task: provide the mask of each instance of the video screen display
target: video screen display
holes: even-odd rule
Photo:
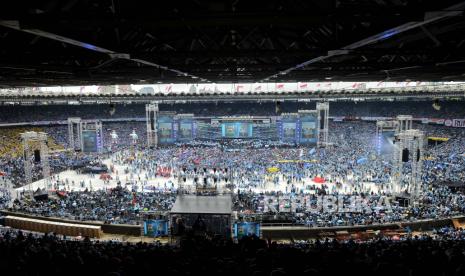
[[[300,142],[303,143],[316,143],[317,141],[317,129],[316,120],[317,120],[316,116],[305,116],[301,118],[301,133]]]
[[[231,138],[235,138],[236,136],[236,125],[233,123],[226,123],[222,125],[223,129],[224,129],[223,133],[223,137]]]
[[[164,220],[147,220],[149,221],[144,221],[144,236],[154,237],[167,236],[168,234],[168,221]]]
[[[309,139],[311,139],[315,137],[315,125],[317,125],[313,122],[303,122],[302,125],[302,138]]]
[[[243,222],[241,223],[235,223],[234,226],[234,238],[241,239],[242,237],[251,236],[255,236],[260,237],[260,223],[256,222]]]
[[[193,135],[192,124],[191,122],[181,122],[179,125],[179,138],[182,139],[191,139]]]
[[[221,126],[222,137],[225,138],[249,138],[253,137],[253,125],[252,123],[244,122],[233,122],[229,123],[222,123]]]
[[[174,128],[178,126],[173,124],[174,121],[172,116],[163,115],[157,118],[158,130],[158,138],[160,143],[172,143],[175,141]]]
[[[296,128],[296,123],[294,122],[284,122],[283,125],[283,138],[288,139],[293,139],[295,138]]]
[[[250,137],[252,136],[251,133],[249,135],[249,126],[251,126],[250,124],[246,123],[240,123],[238,127],[239,137]]]
[[[95,130],[83,130],[82,133],[83,148],[82,149],[83,152],[97,152],[97,134]]]
[[[171,138],[172,134],[172,124],[170,123],[159,123],[158,135],[159,135],[160,140],[167,140]]]

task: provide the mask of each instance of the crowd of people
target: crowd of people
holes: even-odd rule
[[[62,171],[62,163],[66,158],[62,152],[64,148],[64,141],[65,137],[64,132],[64,128],[60,127],[50,127],[44,128],[34,127],[30,128],[26,127],[14,127],[12,128],[0,128],[0,171],[3,175],[3,177],[16,186],[24,185],[25,180],[24,163],[24,152],[21,137],[21,133],[29,131],[41,132],[46,131],[49,135],[47,142],[49,151],[53,153],[50,156],[50,165],[52,174]],[[40,163],[41,162],[31,162],[32,168],[32,178],[34,182],[42,178],[42,174]],[[31,150],[29,154],[32,161],[34,160],[34,149],[40,149],[39,143],[33,142],[29,143]]]
[[[110,241],[77,240],[52,234],[25,233],[2,228],[0,232],[0,264],[5,275],[111,275],[116,276],[159,273],[173,275],[269,275],[273,276],[290,275],[333,275],[342,273],[357,275],[431,275],[457,276],[464,274],[465,232],[460,229],[442,228],[432,234],[412,235],[396,239],[392,239],[380,236],[368,241],[353,241],[321,240],[284,244],[269,240],[264,240],[254,236],[244,238],[235,244],[232,240],[218,237],[209,239],[195,236],[185,236],[178,245],[165,245],[158,243],[125,243]]]
[[[143,186],[141,190],[132,192],[125,189],[126,195],[120,198],[120,202],[112,200],[115,195],[108,191],[69,192],[67,196],[56,201],[51,200],[47,202],[23,201],[15,203],[15,210],[42,215],[64,217],[85,220],[96,220],[114,223],[137,223],[141,220],[134,215],[145,208],[150,211],[169,211],[174,201],[177,181],[194,184],[201,183],[203,178],[213,179],[219,185],[229,183],[234,183],[235,210],[241,213],[254,213],[268,215],[278,213],[293,223],[306,225],[311,227],[326,226],[359,225],[442,218],[465,213],[465,196],[460,192],[452,192],[448,187],[435,185],[441,181],[453,179],[464,182],[463,167],[464,138],[462,131],[440,126],[415,125],[431,135],[451,138],[447,143],[427,147],[423,179],[426,188],[419,206],[404,207],[393,201],[389,210],[374,208],[380,198],[388,195],[392,163],[390,154],[377,155],[375,131],[371,122],[333,122],[330,127],[331,131],[330,140],[335,146],[320,150],[298,147],[259,146],[256,142],[242,143],[239,148],[235,143],[208,142],[151,149],[138,149],[136,155],[131,155],[132,149],[125,147],[111,155],[112,164],[126,167],[135,186]],[[356,212],[313,212],[307,207],[316,204],[319,195],[341,195],[344,201],[357,196],[367,199],[369,207],[376,210],[370,213]],[[146,189],[149,180],[164,175],[160,168],[168,168],[170,176],[156,193]],[[316,177],[324,178],[325,184],[315,184],[310,181]],[[306,160],[309,162],[283,162],[283,160]],[[133,202],[133,195],[138,197],[139,206]],[[277,172],[271,173],[267,170],[272,167],[277,168]],[[293,206],[282,209],[281,205]],[[158,199],[163,205],[153,201]],[[118,132],[123,133],[123,128]]]
[[[379,200],[389,196],[392,179],[392,141],[382,141],[390,151],[380,153],[374,122],[354,121],[330,122],[329,147],[318,149],[265,140],[244,140],[210,141],[200,140],[152,149],[142,146],[145,142],[145,124],[141,122],[122,122],[104,123],[104,141],[109,153],[109,160],[114,165],[125,167],[130,179],[118,179],[123,185],[121,192],[116,194],[109,189],[103,190],[72,191],[68,186],[55,183],[55,187],[65,190],[65,196],[39,203],[31,198],[16,201],[12,208],[17,211],[49,216],[72,218],[82,220],[95,220],[113,223],[139,223],[139,211],[169,211],[180,183],[185,187],[191,185],[210,185],[223,186],[222,191],[234,193],[234,209],[241,213],[252,213],[271,216],[278,214],[293,223],[314,227],[321,226],[358,225],[441,218],[465,213],[465,194],[439,184],[443,182],[465,182],[465,134],[463,130],[440,125],[414,124],[414,128],[422,129],[427,136],[446,137],[448,141],[438,145],[431,145],[426,147],[422,181],[424,190],[418,204],[405,207],[395,200],[388,208],[376,208]],[[351,196],[365,199],[372,212],[312,212],[309,207],[315,205],[320,195],[342,196],[342,201],[348,201]],[[21,156],[4,154],[0,160],[0,170],[5,172],[9,180],[19,186],[23,180]],[[86,160],[94,155],[55,153],[51,159],[52,172],[58,172],[72,167],[76,160]],[[67,148],[66,128],[62,126],[52,126],[45,129],[55,143]],[[437,117],[443,117],[457,111],[455,102],[448,102]],[[373,110],[379,103],[361,103],[371,112],[371,116],[387,116],[381,108],[377,114]],[[405,103],[395,107],[402,111],[414,107],[418,109],[419,103]],[[166,179],[161,187],[150,187],[150,179],[158,178]],[[134,140],[130,135],[133,131],[137,132],[139,140],[134,147]],[[6,140],[8,145],[15,144],[15,139]],[[119,135],[116,140],[110,135],[113,131]],[[365,110],[352,107],[353,113]],[[407,167],[404,173],[410,173]],[[430,111],[429,116],[436,115]]]
[[[145,118],[145,104],[117,104],[113,105],[99,104],[82,104],[78,105],[18,106],[2,106],[2,112],[0,116],[0,122],[9,123],[25,122],[37,121],[53,121],[66,120],[70,117],[78,117],[86,119]],[[329,116],[347,116],[351,117],[376,116],[394,117],[400,114],[413,114],[419,118],[440,118],[447,119],[464,117],[463,101],[445,100],[439,103],[442,110],[438,111],[432,107],[432,102],[426,101],[399,102],[395,101],[366,101],[362,102],[346,101],[330,102]],[[194,114],[198,116],[229,116],[240,115],[271,116],[280,113],[293,112],[306,109],[315,110],[315,102],[282,102],[278,104],[271,102],[260,102],[220,103],[179,103],[173,104],[165,103],[159,104],[160,111],[175,111],[179,114],[186,113]]]
[[[10,210],[36,214],[37,215],[49,217],[59,217],[73,220],[88,221],[98,221],[110,224],[139,224],[143,219],[142,212],[150,212],[170,210],[176,198],[176,193],[170,189],[165,190],[153,191],[149,193],[139,193],[120,187],[115,189],[79,192],[72,192],[63,193],[47,200],[33,200],[31,197],[20,200],[15,200]]]
[[[25,185],[25,180],[23,145],[19,134],[29,131],[44,132],[48,134],[48,139],[47,144],[49,151],[49,163],[51,174],[55,174],[71,168],[74,163],[78,160],[87,159],[89,156],[83,153],[71,153],[64,150],[69,148],[68,141],[67,126],[53,125],[52,126],[34,127],[30,128],[26,127],[4,128],[0,128],[0,171],[16,188]],[[133,143],[133,139],[130,135],[133,131],[138,135],[138,142],[145,141],[146,137],[145,124],[138,122],[124,122],[112,123],[110,122],[103,125],[104,131],[104,135],[103,139],[106,143],[107,147],[104,151],[114,151],[130,147]],[[31,144],[30,158],[32,169],[32,182],[42,179],[42,168],[40,162],[35,162],[34,150],[40,148],[36,142]],[[118,135],[116,143],[112,140],[111,133],[114,130]]]

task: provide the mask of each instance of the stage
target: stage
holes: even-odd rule
[[[206,234],[213,235],[222,235],[230,238],[231,231],[232,199],[230,195],[203,196],[189,195],[178,195],[178,196],[174,205],[170,212],[171,229],[171,233],[176,236],[181,236],[189,232],[202,235]]]

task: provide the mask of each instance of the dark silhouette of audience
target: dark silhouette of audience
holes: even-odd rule
[[[24,234],[20,231],[7,231],[0,235],[0,265],[4,275],[164,275],[334,275],[340,272],[349,275],[463,275],[465,262],[464,250],[465,246],[463,231],[453,230],[434,236],[421,236],[395,241],[381,238],[367,242],[343,241],[321,241],[290,244],[282,244],[254,237],[245,237],[235,244],[232,240],[217,237],[209,238],[194,236],[184,236],[177,246],[143,243],[134,244],[114,242],[91,241],[87,239],[80,241],[66,240],[54,235],[44,235]]]

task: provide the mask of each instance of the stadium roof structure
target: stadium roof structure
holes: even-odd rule
[[[431,1],[421,0],[408,1],[404,0],[295,0],[291,1],[263,0],[206,1],[202,0],[180,1],[65,0],[27,1],[17,0],[2,4],[0,11],[0,87],[75,85],[104,85],[121,84],[257,82],[380,81],[460,81],[465,79],[465,21],[463,15],[465,2],[454,0]]]

